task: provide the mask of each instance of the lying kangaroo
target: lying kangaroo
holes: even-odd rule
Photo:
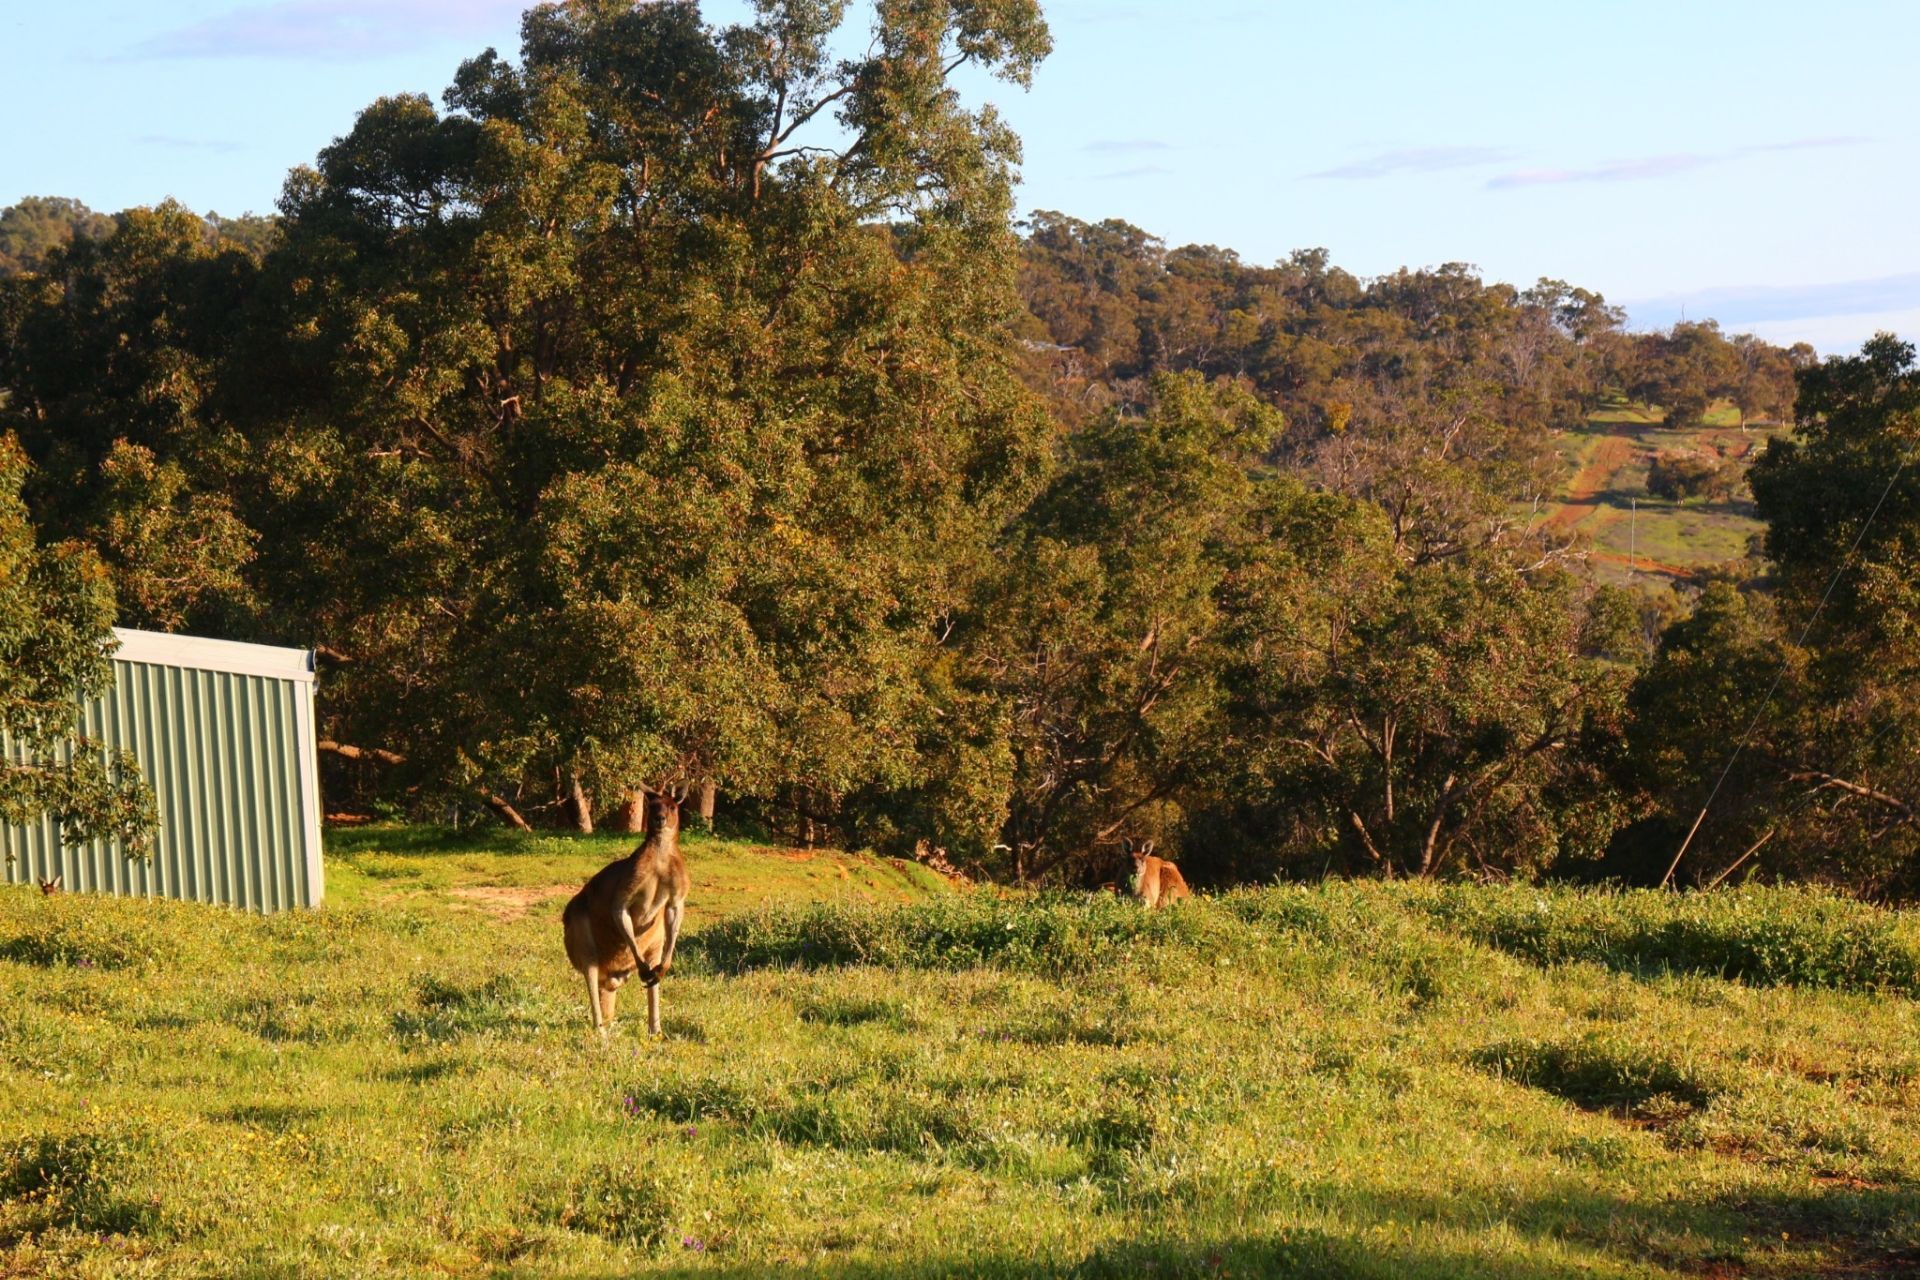
[[[572,966],[586,978],[591,1023],[604,1036],[613,1015],[615,990],[628,978],[637,974],[647,987],[649,1031],[660,1033],[658,983],[670,969],[683,917],[689,878],[678,844],[680,802],[675,797],[650,792],[649,837],[633,853],[600,869],[567,904],[563,912],[565,947]]]
[[[1151,909],[1160,907],[1190,896],[1190,891],[1182,875],[1174,864],[1153,855],[1154,842],[1150,841],[1137,848],[1129,838],[1124,841],[1125,850],[1132,859],[1134,868],[1131,880],[1131,892]]]

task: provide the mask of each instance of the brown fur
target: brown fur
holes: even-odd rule
[[[62,892],[63,875],[57,875],[50,880],[39,880],[38,884],[44,896],[50,896]]]
[[[1154,844],[1150,841],[1137,848],[1128,839],[1124,844],[1132,860],[1134,870],[1131,883],[1133,895],[1143,901],[1149,909],[1156,909],[1192,895],[1179,869],[1173,863],[1152,855]]]
[[[659,1033],[658,983],[671,968],[690,880],[678,846],[679,801],[657,793],[651,797],[653,811],[648,839],[630,855],[606,865],[590,879],[563,909],[563,929],[568,961],[586,979],[591,1022],[603,1035],[614,1014],[614,992],[626,979],[638,975],[648,989],[649,1029]]]

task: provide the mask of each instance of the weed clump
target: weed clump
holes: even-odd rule
[[[802,1022],[821,1025],[848,1027],[874,1025],[900,1031],[913,1029],[915,1022],[910,1013],[897,1001],[831,996],[816,996],[798,1001],[797,1012]]]
[[[1238,952],[1247,940],[1247,930],[1231,916],[1196,903],[1165,911],[1144,911],[1135,903],[1108,896],[1053,894],[1024,899],[980,892],[898,909],[832,904],[769,908],[720,921],[687,942],[701,964],[724,973],[779,967],[819,968],[858,965],[935,969],[995,968],[1046,975],[1091,973],[1142,949],[1166,946],[1191,951]]]
[[[1618,1038],[1594,1035],[1572,1040],[1547,1041],[1511,1040],[1488,1046],[1471,1055],[1475,1066],[1562,1098],[1585,1110],[1622,1112],[1653,1120],[1677,1118],[1709,1103],[1721,1090],[1694,1068],[1646,1046]]]
[[[45,968],[116,970],[144,968],[170,962],[180,955],[204,952],[208,930],[193,927],[203,922],[210,909],[204,905],[140,899],[118,899],[94,894],[64,894],[51,897],[18,898],[7,905],[15,909],[0,913],[0,959]],[[232,912],[222,912],[233,919],[242,919]]]
[[[1726,893],[1677,896],[1659,891],[1550,893],[1522,887],[1453,886],[1415,899],[1433,918],[1483,943],[1542,964],[1587,960],[1633,973],[1692,973],[1727,978],[1758,986],[1785,985],[1855,991],[1881,990],[1920,997],[1920,940],[1898,915],[1860,903],[1799,889],[1748,889]]]
[[[715,1076],[643,1080],[625,1093],[624,1108],[634,1118],[650,1116],[677,1124],[726,1122],[749,1134],[801,1147],[829,1148],[847,1152],[917,1152],[966,1146],[974,1141],[979,1131],[966,1100],[925,1085],[883,1089],[870,1073],[854,1073],[821,1080],[792,1081],[782,1085],[764,1080],[745,1081]]]
[[[417,1009],[397,1012],[392,1023],[394,1034],[401,1039],[443,1043],[468,1036],[513,1034],[536,1030],[544,1024],[535,1009],[533,997],[510,975],[500,974],[476,986],[465,986],[431,975],[422,978],[417,985]]]
[[[116,1178],[136,1155],[141,1145],[130,1135],[92,1131],[27,1136],[0,1147],[0,1198],[25,1205],[29,1212],[29,1222],[38,1227],[61,1227],[108,1235],[135,1235],[150,1226],[148,1210],[119,1196]]]
[[[541,1199],[536,1206],[537,1215],[548,1224],[590,1234],[621,1244],[649,1250],[666,1242],[683,1210],[683,1194],[677,1182],[648,1169],[621,1165],[600,1165]]]

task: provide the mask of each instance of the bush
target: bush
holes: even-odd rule
[[[1694,453],[1663,453],[1655,457],[1650,464],[1646,485],[1650,495],[1676,502],[1695,496],[1718,499],[1730,497],[1739,480],[1735,470],[1724,465],[1716,458]]]

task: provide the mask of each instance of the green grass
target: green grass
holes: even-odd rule
[[[795,862],[739,842],[689,841],[694,932],[664,993],[666,1038],[649,1042],[627,1015],[604,1045],[589,1034],[578,980],[561,957],[554,900],[533,908],[470,891],[538,889],[585,873],[625,842],[371,831],[336,840],[326,909],[263,919],[186,904],[0,893],[0,1275],[386,1275],[1255,1276],[1486,1277],[1913,1274],[1920,1255],[1920,919],[1807,892],[1747,891],[1717,897],[1365,884],[1241,891],[1151,915],[1115,898],[959,892],[894,863],[829,855]]]
[[[328,832],[327,901],[348,906],[419,899],[508,915],[529,909],[556,917],[562,902],[601,865],[630,851],[639,838],[625,834],[527,835],[487,827],[458,833],[443,828],[375,826]],[[820,897],[875,902],[910,902],[947,888],[944,879],[916,863],[857,854],[768,848],[746,840],[717,838],[689,832],[682,839],[693,882],[693,897],[706,917],[724,915],[772,899]]]

